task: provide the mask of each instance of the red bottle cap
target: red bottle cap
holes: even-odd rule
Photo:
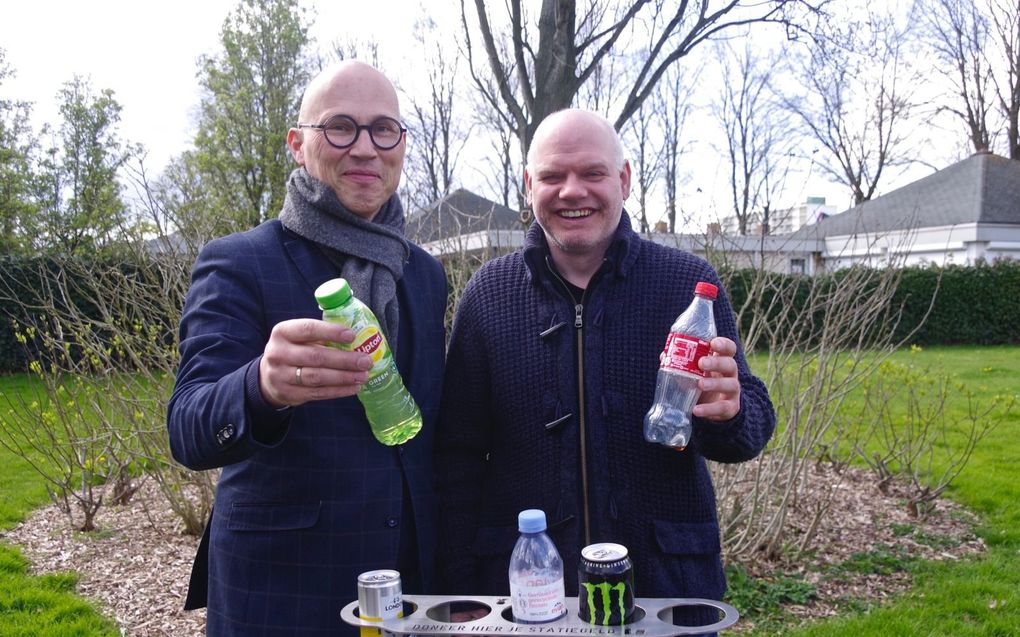
[[[713,284],[705,282],[700,282],[696,284],[695,290],[695,294],[705,296],[713,300],[716,299],[718,292],[718,287]]]

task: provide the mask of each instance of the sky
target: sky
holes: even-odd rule
[[[148,153],[145,164],[149,174],[158,173],[171,158],[190,148],[200,96],[197,76],[199,56],[220,53],[219,35],[223,22],[238,0],[177,0],[173,2],[110,0],[0,0],[0,48],[6,49],[6,62],[16,75],[0,84],[0,97],[32,102],[35,128],[58,121],[58,92],[76,73],[90,79],[93,90],[112,89],[122,108],[120,138],[145,145]],[[369,3],[340,0],[306,0],[302,3],[317,14],[310,32],[320,51],[329,50],[331,43],[341,39],[373,39],[382,42],[386,68],[416,70],[412,30],[415,19],[423,13],[420,0],[375,0]],[[722,155],[708,144],[700,144],[698,160],[691,163],[700,171],[681,195],[686,210],[707,210],[725,203],[726,166]],[[841,211],[850,204],[845,187],[830,184],[816,175],[806,175],[797,190],[788,194],[782,205],[801,203],[809,196],[824,196]],[[446,28],[459,29],[459,3],[445,1],[428,3],[430,14]],[[462,184],[471,188],[469,172],[478,162],[463,162]],[[883,191],[902,184],[891,180],[884,185]],[[394,79],[413,80],[420,72]]]
[[[0,0],[0,46],[6,50],[6,62],[17,75],[0,86],[3,96],[32,102],[36,124],[58,121],[57,94],[63,84],[77,74],[91,79],[93,90],[111,88],[122,107],[121,138],[146,144],[153,164],[160,167],[187,147],[193,108],[198,105],[197,59],[200,54],[214,52],[220,26],[233,4],[225,0],[185,0],[177,2],[117,1],[71,2]]]
[[[199,56],[220,53],[220,28],[238,0],[181,0],[154,2],[147,0],[0,0],[0,48],[6,49],[6,62],[16,75],[0,85],[1,97],[32,102],[35,125],[58,121],[58,91],[76,74],[90,78],[93,90],[112,89],[122,107],[120,132],[122,139],[143,144],[148,150],[147,167],[158,171],[173,157],[188,149],[194,134],[195,113],[200,99],[197,76]],[[372,35],[379,30],[370,26],[385,15],[387,33],[409,39],[414,16],[418,15],[418,0],[376,0],[366,3],[343,0],[306,2],[305,6],[313,7],[318,17],[311,31],[321,49],[343,35]]]

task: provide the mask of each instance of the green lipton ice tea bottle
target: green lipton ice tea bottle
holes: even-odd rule
[[[422,420],[419,408],[404,385],[391,352],[377,318],[368,306],[354,296],[347,281],[340,277],[321,284],[315,291],[315,297],[323,313],[323,320],[348,326],[356,333],[353,343],[338,346],[345,350],[362,352],[371,355],[373,364],[369,371],[369,377],[358,393],[375,437],[385,445],[395,445],[403,443],[414,437],[422,427]]]

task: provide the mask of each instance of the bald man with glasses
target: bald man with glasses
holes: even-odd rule
[[[286,200],[277,220],[207,243],[196,261],[180,327],[180,366],[168,409],[168,430],[174,459],[194,470],[222,469],[213,512],[194,564],[186,608],[207,607],[208,637],[355,634],[340,619],[340,608],[356,598],[357,574],[374,569],[398,569],[407,592],[428,592],[432,584],[436,505],[432,482],[432,441],[443,372],[446,279],[440,263],[404,238],[404,213],[397,192],[407,142],[395,88],[378,70],[361,62],[347,61],[321,72],[305,90],[297,123],[287,133],[287,145],[298,165],[288,179]],[[341,275],[378,316],[402,377],[423,412],[424,428],[413,440],[391,448],[375,440],[356,394],[368,377],[371,356],[326,346],[354,340],[351,329],[322,321],[313,293],[321,283]]]

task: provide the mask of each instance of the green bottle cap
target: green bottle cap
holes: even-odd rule
[[[353,296],[351,289],[347,281],[343,278],[334,278],[320,285],[315,291],[314,295],[320,308],[324,310],[332,309],[346,304]]]

